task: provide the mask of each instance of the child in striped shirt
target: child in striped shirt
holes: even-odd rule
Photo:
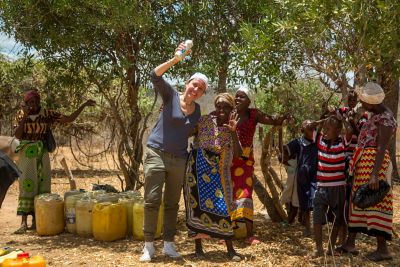
[[[351,133],[347,133],[345,138],[341,136],[342,128],[342,121],[336,116],[331,116],[324,120],[310,123],[307,127],[310,128],[319,123],[323,123],[322,132],[315,132],[314,139],[317,145],[318,151],[317,178],[317,188],[314,199],[313,208],[314,235],[316,246],[316,250],[313,256],[318,257],[324,254],[322,239],[322,226],[327,223],[327,214],[329,208],[334,215],[333,228],[331,232],[328,254],[335,253],[334,247],[340,226],[344,223],[344,209],[346,184],[345,165],[346,153],[348,144],[347,140],[351,140]]]

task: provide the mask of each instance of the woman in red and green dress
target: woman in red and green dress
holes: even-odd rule
[[[257,124],[281,125],[288,116],[282,116],[276,117],[267,115],[255,108],[249,108],[251,102],[249,89],[241,87],[238,90],[235,95],[235,99],[236,109],[239,116],[237,131],[243,151],[242,157],[233,158],[233,164],[231,168],[231,173],[233,185],[233,196],[236,208],[231,215],[232,222],[242,222],[246,223],[247,237],[246,242],[250,244],[256,244],[260,242],[253,236],[253,216],[254,212],[252,196],[253,188],[254,159],[253,150],[253,139]]]
[[[19,197],[18,201],[17,214],[22,216],[21,227],[14,233],[23,234],[28,229],[27,224],[27,219],[28,215],[32,215],[32,229],[35,229],[34,197],[39,194],[51,192],[51,175],[50,162],[48,150],[44,144],[44,140],[47,132],[57,123],[61,124],[73,122],[76,119],[86,106],[94,106],[96,101],[88,100],[69,116],[63,115],[55,111],[42,108],[40,104],[40,96],[38,90],[30,90],[24,94],[22,110],[17,113],[17,121],[15,133],[15,137],[19,139],[20,143],[16,150],[19,156],[17,164],[22,174],[19,179]]]

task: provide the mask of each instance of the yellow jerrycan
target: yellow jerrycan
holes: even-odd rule
[[[64,203],[62,199],[59,195],[55,194],[45,194],[39,195],[36,199],[35,206],[36,228],[38,235],[56,235],[62,233],[64,230],[65,225],[64,222]]]
[[[116,203],[104,202],[95,204],[93,208],[92,223],[92,227],[93,235],[96,240],[105,241],[113,241],[124,238],[126,236],[127,218],[125,205],[121,203]]]
[[[247,237],[247,232],[246,223],[244,222],[236,222],[236,224],[237,228],[234,228],[234,237],[237,239],[243,239]]]
[[[65,206],[65,212],[66,228],[69,233],[76,233],[76,202],[82,197],[82,193],[78,194],[76,194],[67,196],[64,200]]]
[[[143,226],[144,224],[144,199],[142,198],[136,201],[133,206],[133,238],[136,240],[144,240]],[[155,234],[155,238],[160,238],[161,236],[163,225],[164,207],[163,202],[160,206],[158,217],[156,233]]]
[[[8,259],[4,260],[2,267],[45,267],[46,263],[42,256],[37,256],[29,257],[29,253],[19,253],[16,258],[12,259]]]
[[[127,227],[126,236],[128,237],[132,236],[133,224],[133,207],[136,200],[133,198],[120,198],[119,201],[119,203],[121,203],[125,206],[127,215]]]
[[[75,208],[76,212],[76,231],[79,236],[90,237],[92,236],[92,215],[93,207],[96,202],[94,198],[92,198],[90,194],[86,194],[83,196],[78,200],[77,200]]]

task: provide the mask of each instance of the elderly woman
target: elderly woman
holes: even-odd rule
[[[215,111],[209,114],[201,117],[197,129],[194,142],[194,146],[189,157],[188,166],[184,183],[184,191],[187,225],[189,229],[189,236],[195,239],[195,254],[198,256],[204,256],[201,240],[203,238],[212,237],[224,239],[227,247],[228,254],[228,258],[235,261],[240,261],[241,257],[235,251],[232,244],[233,230],[231,223],[230,215],[232,208],[232,191],[230,171],[231,162],[233,157],[241,155],[241,147],[236,133],[237,115],[232,112],[235,106],[234,99],[229,93],[220,93],[215,99],[214,103],[215,107]]]
[[[158,119],[149,137],[147,144],[147,150],[144,161],[145,190],[144,195],[145,204],[144,211],[144,236],[145,242],[142,255],[139,261],[151,261],[155,253],[154,243],[153,242],[156,230],[159,209],[161,204],[164,185],[164,228],[163,232],[164,246],[163,251],[165,255],[174,258],[181,256],[176,250],[173,243],[176,232],[177,216],[183,181],[185,173],[186,162],[188,154],[187,149],[189,136],[193,131],[199,120],[201,115],[200,106],[195,101],[202,97],[208,86],[208,80],[206,76],[200,73],[195,73],[186,83],[184,92],[180,93],[175,90],[163,79],[162,75],[170,68],[182,59],[178,57],[175,57],[170,60],[156,67],[151,74],[151,80],[157,93],[161,96],[163,103],[163,107]],[[176,50],[181,50],[185,47],[182,42]]]
[[[358,188],[364,184],[368,183],[370,188],[376,190],[379,188],[379,180],[385,180],[391,185],[391,177],[392,165],[389,155],[388,146],[389,142],[396,130],[397,124],[392,111],[381,102],[384,100],[385,95],[381,87],[375,83],[370,82],[357,91],[360,100],[364,109],[372,114],[370,118],[363,126],[359,134],[357,147],[353,157],[352,172],[354,176],[354,180],[352,190],[352,195],[356,192]],[[360,232],[377,237],[377,250],[367,255],[368,259],[374,261],[390,260],[392,257],[387,248],[386,240],[391,240],[392,231],[393,209],[393,196],[391,190],[380,203],[365,209],[358,208],[352,203],[350,203],[349,218],[349,235],[345,246],[341,247],[345,252],[349,252],[354,254],[358,252],[355,247],[356,232]]]
[[[48,149],[44,144],[46,134],[52,127],[56,123],[64,124],[72,122],[76,119],[86,106],[92,106],[96,103],[92,100],[88,100],[69,116],[63,115],[55,111],[42,108],[40,104],[40,96],[38,90],[30,90],[24,94],[22,110],[17,114],[17,126],[14,135],[21,141],[16,150],[19,157],[17,164],[22,174],[19,179],[19,196],[17,214],[22,216],[21,227],[14,233],[21,234],[26,233],[27,227],[27,219],[28,215],[32,215],[32,229],[35,229],[34,210],[34,197],[39,194],[51,192],[51,170]]]
[[[256,244],[260,242],[253,235],[253,216],[254,212],[252,196],[253,188],[254,160],[253,149],[253,140],[257,124],[281,125],[285,119],[289,118],[289,116],[284,116],[274,117],[266,114],[255,108],[249,108],[251,103],[250,96],[251,92],[248,88],[242,87],[237,90],[235,97],[235,101],[237,112],[239,116],[239,122],[237,127],[237,131],[243,150],[243,154],[233,159],[233,164],[231,168],[233,184],[233,195],[236,207],[232,214],[232,221],[237,222],[246,222],[247,236],[246,242],[249,244]]]

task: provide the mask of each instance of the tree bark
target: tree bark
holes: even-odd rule
[[[396,120],[397,118],[398,109],[399,91],[399,77],[395,77],[392,71],[392,63],[388,63],[383,66],[381,70],[378,70],[378,81],[384,90],[385,92],[385,97],[384,104],[392,110]],[[397,167],[396,148],[396,141],[397,137],[395,133],[395,137],[391,139],[389,145],[389,151],[390,155],[393,165],[392,179],[400,182],[400,179]]]
[[[228,71],[230,59],[229,56],[229,45],[225,43],[223,43],[221,49],[221,58],[219,63],[218,74],[218,82],[217,93],[223,93],[227,91],[227,87]]]
[[[278,222],[282,221],[282,219],[274,205],[271,197],[268,192],[260,181],[256,175],[253,176],[254,184],[253,182],[254,191],[266,209],[268,213],[268,214],[273,222]]]
[[[260,162],[261,167],[264,178],[264,180],[268,186],[268,188],[271,194],[272,202],[276,210],[280,217],[280,221],[287,220],[287,215],[280,202],[279,195],[277,188],[273,181],[274,180],[270,172],[270,166],[271,158],[272,154],[270,148],[272,139],[274,134],[278,127],[274,126],[268,133],[265,137],[263,142],[262,151]]]

